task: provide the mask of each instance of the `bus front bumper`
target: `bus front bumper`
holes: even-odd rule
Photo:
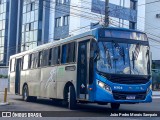
[[[131,94],[132,93],[120,92],[114,92],[110,93],[104,90],[99,87],[98,86],[95,94],[95,98],[94,101],[97,102],[101,102],[116,103],[122,103],[120,104],[127,103],[145,103],[152,102],[152,92],[151,90],[147,93],[142,94],[138,92],[137,93],[135,92]],[[127,97],[129,98],[130,96],[133,97],[131,96],[135,97],[135,99],[131,99],[127,99]]]

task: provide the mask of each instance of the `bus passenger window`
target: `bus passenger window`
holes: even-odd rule
[[[75,43],[73,42],[74,43],[69,43],[67,46],[67,63],[75,62]]]
[[[43,51],[43,57],[42,58],[43,62],[43,66],[47,66],[48,64],[48,50],[49,49]],[[42,66],[42,65],[41,64],[41,66]]]
[[[53,60],[53,65],[59,64],[60,62],[60,46],[53,48],[52,54]]]
[[[15,59],[12,59],[10,65],[11,68],[10,69],[11,72],[14,72],[15,70]]]
[[[42,51],[40,51],[38,55],[38,67],[41,67],[42,65]]]
[[[76,59],[75,54],[75,43],[73,42],[62,46],[62,63],[70,63],[75,62],[75,57]]]
[[[34,68],[37,68],[38,66],[38,53],[34,53]]]
[[[23,58],[23,70],[29,69],[28,68],[28,60],[29,56],[27,55],[26,54]]]
[[[62,54],[61,63],[64,64],[68,61],[66,61],[67,55],[67,45],[63,45],[62,48]]]
[[[49,53],[48,60],[48,65],[50,66],[52,63],[52,49],[53,48],[49,49]]]
[[[31,67],[32,55],[31,53],[29,56],[28,68],[30,69]]]
[[[34,54],[32,54],[31,61],[31,68],[34,68]]]

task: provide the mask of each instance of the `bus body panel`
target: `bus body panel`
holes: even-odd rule
[[[152,98],[151,95],[152,97],[152,92],[150,91],[146,96],[144,100],[122,100],[124,99],[120,100],[115,100],[112,94],[109,93],[104,90],[98,86],[96,89],[96,92],[94,101],[97,102],[101,102],[116,103],[143,103],[152,102]]]
[[[41,69],[30,69],[32,70],[27,70],[26,73],[26,82],[28,86],[29,90],[29,95],[32,96],[40,96],[40,83]],[[22,85],[24,84],[23,82]]]
[[[64,88],[67,82],[72,82],[73,86],[74,85],[76,91],[76,86],[77,72],[77,65],[75,64],[68,64],[70,65],[66,65],[58,66],[57,69],[57,82],[58,80],[57,85],[57,98],[59,99],[63,99],[64,95],[63,97]]]
[[[13,94],[15,94],[15,72],[10,72],[10,76],[9,74],[10,78],[10,92]]]
[[[22,95],[23,87],[23,86],[26,81],[26,71],[21,71],[20,80],[20,95]]]
[[[148,86],[149,88],[152,83],[152,81],[151,80],[145,84],[128,84],[130,85],[125,84],[113,83],[108,80],[104,77],[96,73],[95,76],[95,93],[94,97],[95,96],[93,101],[106,102],[113,102],[128,103],[126,102],[133,103],[150,102],[152,101],[152,94],[151,90],[147,92]],[[120,99],[122,100],[116,100],[114,97],[114,92],[121,94],[126,97],[126,96],[130,96],[131,95],[136,96],[136,94],[143,94],[145,95],[145,99],[141,100],[126,100]],[[111,87],[112,91],[112,93],[110,93],[102,88],[97,84],[97,81],[100,81],[106,84]]]
[[[40,80],[41,78],[40,85],[40,95],[41,97],[56,98],[57,96],[57,66],[52,66],[54,67],[49,67],[41,68],[41,76]]]

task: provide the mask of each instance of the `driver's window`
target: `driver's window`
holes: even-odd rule
[[[93,39],[92,39],[90,43],[90,58],[93,58],[91,59],[95,58],[95,57],[98,52],[97,42]]]

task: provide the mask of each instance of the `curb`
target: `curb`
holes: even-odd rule
[[[7,102],[5,103],[0,103],[0,107],[1,106],[9,105],[9,103]]]

